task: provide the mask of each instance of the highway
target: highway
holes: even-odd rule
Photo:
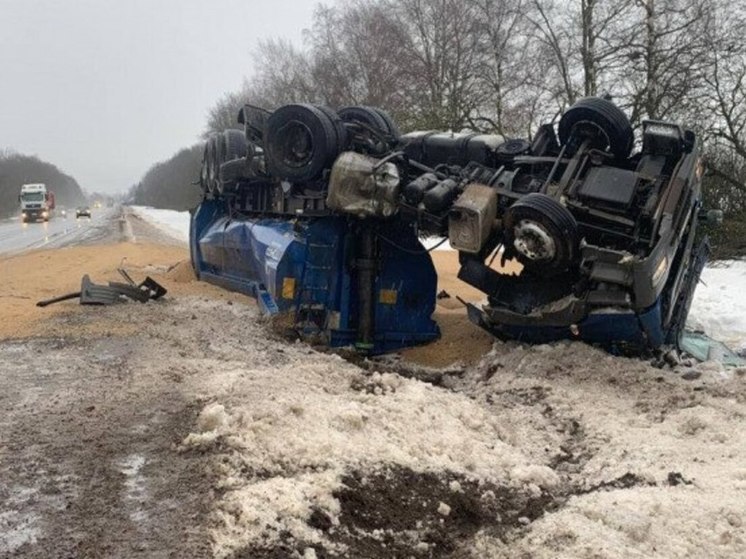
[[[67,245],[96,239],[105,234],[109,227],[109,221],[121,210],[118,208],[92,209],[92,218],[75,218],[75,210],[69,210],[66,218],[55,216],[47,222],[29,223],[22,223],[18,217],[6,220],[0,220],[0,254],[14,253],[29,249],[40,248],[55,248]]]

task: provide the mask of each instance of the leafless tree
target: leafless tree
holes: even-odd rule
[[[226,129],[232,128],[236,128],[238,111],[245,101],[244,100],[243,92],[229,92],[222,97],[208,110],[206,127],[202,134],[203,138],[207,138],[211,134],[217,132],[221,132]]]
[[[527,17],[528,0],[517,0],[510,2],[499,0],[475,0],[475,30],[480,37],[477,79],[481,85],[479,106],[469,119],[473,128],[508,136],[521,135],[530,130],[536,116],[533,110],[544,88],[537,86],[536,76],[543,74],[546,64],[530,40],[530,23]]]
[[[335,107],[353,104],[372,105],[386,109],[399,119],[406,120],[411,98],[411,82],[408,69],[411,52],[409,37],[403,25],[383,3],[369,0],[359,0],[342,6],[330,7],[318,6],[315,16],[315,23],[308,35],[312,43],[313,79],[327,105]]]
[[[154,207],[181,210],[193,208],[199,201],[201,197],[201,192],[199,186],[193,184],[198,176],[202,153],[202,145],[196,145],[189,148],[182,149],[169,159],[152,165],[138,183],[132,187],[128,195],[129,202],[142,205],[149,205]]]
[[[713,31],[712,22],[715,2],[710,0],[636,0],[635,36],[628,54],[629,65],[619,81],[626,86],[626,94],[630,101],[632,122],[638,122],[644,118],[653,119],[679,118],[696,112],[702,97],[703,80],[708,70],[707,52],[707,36]]]
[[[401,0],[389,3],[390,8],[403,24],[410,39],[411,57],[406,61],[410,64],[408,74],[417,97],[411,99],[412,123],[418,127],[458,130],[467,125],[469,119],[479,104],[479,87],[477,74],[480,63],[480,38],[477,27],[474,1],[466,2],[456,0]]]

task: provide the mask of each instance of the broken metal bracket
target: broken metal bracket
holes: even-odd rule
[[[80,297],[80,305],[107,305],[119,302],[125,297],[142,303],[160,298],[168,292],[165,288],[149,276],[139,285],[135,284],[132,278],[120,267],[119,272],[127,279],[128,283],[111,282],[107,285],[98,285],[93,283],[87,274],[82,277],[80,291],[37,302],[36,306],[45,307],[51,304]]]

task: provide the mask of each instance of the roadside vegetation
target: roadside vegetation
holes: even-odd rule
[[[148,206],[178,210],[187,210],[197,206],[201,196],[201,191],[198,185],[192,184],[197,180],[202,157],[202,145],[195,145],[188,148],[184,148],[167,160],[156,163],[148,170],[138,183],[132,186],[127,197],[131,203]]]

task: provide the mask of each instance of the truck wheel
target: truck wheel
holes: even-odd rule
[[[594,147],[603,150],[607,149],[619,160],[625,159],[629,156],[634,140],[632,127],[625,113],[610,101],[599,97],[586,97],[578,101],[563,114],[560,120],[558,129],[560,142],[564,145],[577,135],[594,137]]]
[[[209,137],[206,145],[207,157],[207,192],[211,194],[215,195],[217,191],[217,184],[219,179],[218,148],[218,134],[214,134]]]
[[[237,192],[240,184],[251,184],[246,181],[252,179],[257,176],[252,166],[251,162],[245,159],[236,159],[223,163],[220,167],[220,178],[224,194],[233,194]]]
[[[209,142],[205,142],[200,170],[200,174],[199,179],[201,189],[204,195],[209,192],[209,176],[208,161],[208,157],[209,149],[208,151]]]
[[[385,145],[377,145],[375,151],[384,153],[390,149],[390,147],[398,142],[399,136],[398,130],[393,122],[387,114],[379,109],[373,107],[363,106],[352,106],[341,109],[338,113],[343,122],[354,123],[359,123],[377,130],[391,138]],[[366,144],[372,143],[375,145],[381,143],[379,138],[370,134],[369,132],[363,132],[364,137],[366,137]]]
[[[376,109],[366,106],[350,106],[340,109],[338,112],[339,117],[345,122],[360,122],[383,132],[388,133],[389,129],[388,123]]]
[[[248,143],[243,130],[235,129],[228,129],[223,132],[224,139],[222,143],[221,164],[225,162],[246,157],[248,147]]]
[[[324,169],[330,167],[340,150],[341,140],[338,129],[328,114],[323,110],[307,103],[282,106],[269,117],[265,137],[265,156],[270,173],[277,178],[295,182],[309,181],[318,178]]]
[[[518,260],[529,270],[547,275],[554,275],[565,272],[575,260],[578,250],[579,236],[577,223],[571,213],[552,197],[542,193],[532,193],[525,196],[508,208],[503,219],[505,243],[517,254]]]
[[[372,107],[379,114],[386,124],[387,130],[389,134],[395,141],[398,144],[401,134],[398,127],[390,115],[385,111],[376,107]]]
[[[218,168],[217,185],[217,193],[221,195],[232,188],[226,189],[221,170],[224,164],[230,161],[244,159],[247,153],[248,144],[243,130],[233,129],[226,129],[218,140],[218,158],[217,162]]]
[[[336,154],[334,155],[334,159],[343,151],[347,148],[349,140],[348,131],[343,121],[333,109],[322,105],[315,105],[315,107],[326,115],[333,124],[336,134],[337,141]]]

